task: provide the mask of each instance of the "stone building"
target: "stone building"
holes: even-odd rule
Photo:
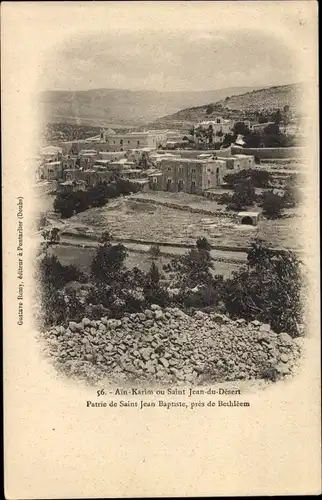
[[[172,158],[162,160],[159,167],[162,174],[160,182],[162,190],[167,191],[178,192],[182,191],[195,194],[203,194],[204,191],[212,187],[218,187],[222,184],[224,176],[226,172],[226,164],[225,160],[213,159],[203,159]]]
[[[38,168],[40,181],[41,180],[45,180],[50,181],[55,180],[59,180],[63,178],[63,168],[62,161],[46,161]]]

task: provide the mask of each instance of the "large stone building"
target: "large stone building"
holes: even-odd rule
[[[110,130],[101,136],[101,142],[109,145],[109,151],[127,151],[131,149],[138,149],[147,148],[156,149],[160,146],[165,145],[167,140],[167,135],[166,131],[151,131],[135,132],[131,132],[120,134],[116,133]]]
[[[177,192],[182,191],[189,193],[202,194],[208,189],[220,187],[224,182],[224,178],[227,173],[232,173],[248,169],[254,167],[254,156],[238,155],[227,157],[217,157],[214,155],[205,155],[201,158],[165,157],[158,162],[158,167],[162,173],[161,179],[158,179],[158,186],[161,190]]]
[[[178,192],[182,191],[195,194],[203,194],[204,190],[211,187],[221,186],[223,177],[226,172],[226,162],[223,160],[204,159],[206,160],[179,158],[174,158],[170,159],[165,159],[161,161],[159,167],[163,177],[160,179],[161,189],[167,191]]]

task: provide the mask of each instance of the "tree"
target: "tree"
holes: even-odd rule
[[[82,273],[74,266],[65,266],[60,263],[57,257],[53,255],[52,256],[46,255],[40,260],[38,269],[39,275],[39,279],[42,284],[49,284],[60,290],[66,283],[73,281],[78,281],[82,279]]]
[[[96,280],[108,283],[114,280],[117,280],[121,271],[124,269],[124,262],[127,255],[126,249],[123,244],[111,245],[106,243],[99,246],[97,250],[91,266],[91,271],[93,276]]]
[[[263,204],[262,202],[263,213],[267,218],[271,219],[275,219],[281,217],[282,213],[283,205],[283,198],[277,194],[276,194],[272,191],[267,191],[263,196]]]
[[[69,194],[58,194],[55,199],[54,204],[54,210],[58,212],[60,212],[62,218],[66,218],[71,217],[74,213],[76,206],[75,200],[71,193],[67,193]]]
[[[203,249],[193,248],[186,254],[171,260],[171,267],[174,271],[176,276],[174,286],[181,288],[183,294],[188,289],[194,288],[199,285],[207,285],[212,282],[212,277],[211,270],[213,267],[212,260],[209,252]]]
[[[265,188],[269,187],[272,180],[272,175],[268,172],[263,170],[249,169],[245,169],[238,172],[226,174],[223,179],[225,183],[232,187],[233,187],[241,181],[250,178],[253,186],[259,188]]]
[[[107,232],[109,231],[105,231],[101,234],[100,241],[100,242],[104,244],[105,243],[110,243],[112,241],[112,237],[111,233]]]
[[[197,140],[198,143],[205,143],[207,136],[207,134],[205,134],[205,130],[200,126],[199,126],[195,128],[195,136]]]
[[[41,315],[40,320],[43,327],[47,328],[53,325],[60,325],[65,323],[66,317],[66,308],[64,299],[62,293],[54,286],[50,283],[41,283],[40,305]]]
[[[299,335],[299,325],[303,319],[302,289],[304,285],[301,262],[293,252],[287,251],[275,251],[268,248],[259,240],[254,240],[248,253],[248,260],[247,265],[241,269],[225,282],[224,302],[228,313],[233,317],[242,317],[249,321],[255,319],[268,323],[277,332],[285,331],[294,336]]]
[[[209,115],[213,113],[214,109],[213,105],[211,104],[209,104],[206,109],[206,114]]]
[[[147,274],[145,279],[145,283],[143,287],[143,292],[146,300],[149,304],[154,303],[164,306],[168,303],[168,295],[165,289],[161,285],[160,281],[161,277],[160,273],[155,263],[156,262],[152,262],[151,266]]]
[[[240,135],[244,136],[249,135],[250,131],[247,125],[243,122],[239,121],[240,122],[236,122],[234,125],[233,131],[236,136]]]
[[[209,252],[212,248],[212,247],[210,243],[207,239],[206,237],[199,237],[196,242],[196,246],[199,251],[200,251],[204,250]]]
[[[100,207],[105,205],[107,201],[107,197],[106,188],[102,183],[100,183],[88,190],[87,194],[86,192],[87,198],[87,205],[89,206],[96,207]]]
[[[60,229],[55,227],[51,229],[50,236],[50,242],[53,243],[58,243],[60,240]]]
[[[194,138],[195,134],[195,128],[193,125],[189,130],[189,135],[193,136]]]
[[[258,116],[258,122],[259,124],[266,123],[269,121],[268,117],[264,115],[261,112]]]
[[[224,147],[228,147],[229,146],[235,142],[235,135],[230,133],[229,134],[225,134],[224,140],[223,141],[223,145]]]
[[[273,121],[274,121],[276,125],[280,125],[281,121],[282,118],[280,109],[278,108],[276,112],[272,114]]]
[[[245,208],[254,204],[256,198],[256,194],[250,177],[243,179],[234,185],[234,192],[230,204],[226,207],[235,211],[239,211]]]
[[[208,128],[208,141],[209,147],[211,147],[213,143],[213,134],[214,136],[213,127],[211,123]]]
[[[150,258],[153,260],[155,260],[159,258],[161,252],[160,249],[160,245],[156,244],[152,244],[154,245],[151,245],[149,250]]]
[[[259,148],[261,143],[261,135],[256,132],[251,132],[250,134],[244,137],[245,145],[246,148]]]

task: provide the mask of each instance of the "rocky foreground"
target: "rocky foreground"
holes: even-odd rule
[[[43,333],[46,354],[52,358],[57,368],[68,376],[94,383],[107,378],[112,382],[146,382],[153,383],[197,384],[238,380],[263,379],[276,380],[293,373],[300,356],[302,339],[293,339],[286,333],[277,334],[271,330],[269,325],[255,321],[248,323],[242,319],[234,321],[222,315],[198,311],[191,316],[176,308],[161,309],[158,305],[152,305],[150,309],[134,314],[125,313],[122,319],[109,319],[104,317],[99,320],[84,318],[80,323],[70,322],[68,328],[56,326]]]

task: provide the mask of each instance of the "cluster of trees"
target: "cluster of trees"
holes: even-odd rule
[[[256,194],[255,188],[269,188],[271,184],[271,174],[268,172],[249,169],[232,174],[227,174],[223,179],[234,191],[232,195],[227,193],[222,194],[218,201],[221,204],[227,205],[227,209],[235,211],[240,211],[255,204],[262,207],[264,216],[271,219],[280,218],[283,214],[283,210],[287,208],[295,208],[301,201],[301,196],[299,191],[293,182],[289,181],[283,189],[283,194],[279,194],[272,189],[267,189],[261,194]]]
[[[89,208],[104,206],[108,201],[108,200],[122,195],[126,195],[137,191],[141,188],[136,184],[124,179],[120,179],[116,181],[108,183],[104,182],[97,185],[84,191],[76,191],[65,193],[58,193],[54,202],[54,210],[60,213],[61,217],[66,218],[70,217],[75,213],[83,212]]]
[[[225,287],[225,307],[230,316],[235,318],[242,317],[248,320],[257,319],[265,323],[269,323],[276,332],[286,331],[296,337],[299,333],[299,325],[303,320],[302,286],[304,286],[301,262],[292,251],[274,251],[264,246],[260,240],[256,240],[248,253],[247,266],[234,273],[231,279],[226,280]]]
[[[90,276],[85,276],[73,266],[62,266],[56,257],[46,255],[41,259],[38,272],[41,285],[43,320],[46,327],[55,324],[66,324],[71,320],[79,321],[85,316],[99,318],[104,315],[111,317],[120,317],[126,312],[142,311],[153,303],[163,306],[170,305],[183,308],[187,312],[197,309],[211,309],[226,313],[234,318],[242,317],[249,321],[255,319],[269,323],[277,332],[286,331],[294,336],[298,336],[303,314],[301,298],[302,286],[301,263],[295,254],[285,251],[274,251],[264,246],[260,240],[254,240],[249,251],[247,264],[227,279],[215,274],[214,262],[210,254],[211,246],[205,238],[201,238],[188,253],[174,258],[160,271],[156,263],[157,255],[153,260],[149,270],[145,273],[137,268],[127,269],[125,263],[127,252],[122,244],[113,245],[108,241],[103,242],[98,248],[92,263]]]
[[[268,218],[273,219],[280,218],[283,214],[283,210],[289,208],[295,208],[301,201],[301,196],[299,191],[293,184],[287,184],[284,189],[283,195],[280,195],[272,190],[267,191],[263,193],[260,203],[263,209],[263,214]]]
[[[267,188],[271,186],[272,180],[272,176],[270,172],[262,170],[250,169],[245,169],[238,172],[228,174],[224,176],[223,180],[229,187],[233,187],[240,182],[246,179],[251,179],[252,185],[257,188]]]
[[[278,110],[269,117],[260,116],[258,117],[259,123],[263,123],[272,122],[265,127],[261,132],[250,130],[244,122],[236,122],[234,126],[232,134],[226,134],[223,143],[223,145],[228,147],[231,144],[235,143],[239,135],[243,135],[244,147],[248,148],[271,147],[286,147],[295,146],[296,142],[294,137],[282,133],[280,129],[281,119],[281,114],[280,110]]]
[[[290,121],[291,116],[290,107],[289,105],[285,105],[282,110],[279,108],[275,110],[265,110],[256,113],[258,121],[258,123],[262,123],[273,122],[278,125],[288,125]]]

